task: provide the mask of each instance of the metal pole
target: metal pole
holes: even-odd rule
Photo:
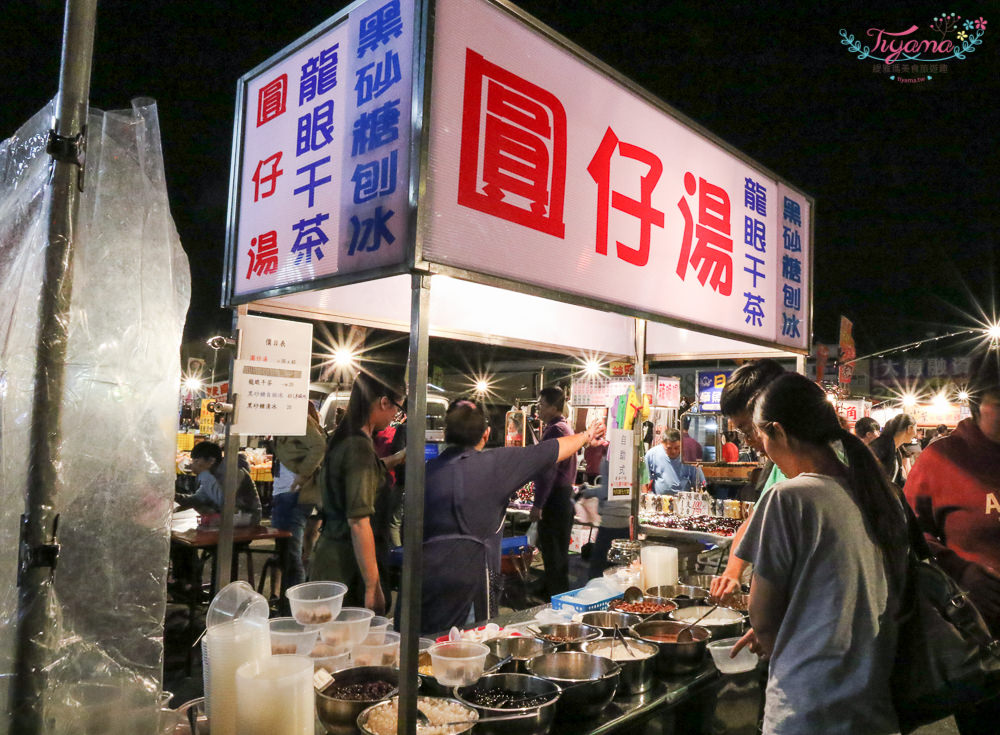
[[[633,444],[634,448],[632,492],[631,497],[631,509],[630,536],[633,540],[637,539],[639,532],[639,502],[641,490],[640,483],[640,471],[644,457],[642,441],[642,423],[640,410],[633,427],[634,433]],[[635,319],[635,366],[634,371],[635,389],[641,405],[646,347],[646,321],[642,319]]]
[[[803,355],[796,355],[795,360],[795,371],[802,375],[806,375],[806,364],[807,356]]]
[[[422,578],[422,547],[424,535],[425,470],[424,455],[427,408],[428,336],[430,284],[430,276],[414,274],[412,280],[411,315],[407,387],[408,395],[407,428],[406,481],[404,508],[403,564],[401,586],[401,626],[400,676],[398,735],[416,735],[417,676]]]
[[[223,487],[224,499],[220,520],[217,554],[216,591],[230,583],[234,538],[234,519],[236,507],[236,497],[240,476],[238,463],[239,445],[239,435],[232,430],[233,414],[230,414],[226,426],[226,434],[224,452],[224,467],[225,475]],[[231,400],[235,406],[236,395],[231,393]]]
[[[215,587],[216,591],[220,590],[231,581],[231,573],[234,533],[234,518],[236,507],[236,496],[240,478],[238,462],[239,444],[239,434],[232,430],[236,420],[236,407],[237,397],[234,392],[235,378],[235,361],[239,354],[239,338],[238,321],[240,313],[246,313],[246,307],[233,311],[233,334],[237,342],[230,351],[230,362],[229,403],[233,410],[227,415],[224,452],[224,462],[223,505],[221,512],[218,543]]]
[[[42,695],[46,685],[45,669],[51,642],[49,611],[54,571],[58,554],[56,500],[58,496],[59,434],[72,282],[72,259],[80,192],[83,184],[82,142],[85,138],[96,15],[96,0],[67,0],[65,15],[57,116],[48,149],[54,160],[51,172],[51,194],[45,267],[39,305],[39,324],[25,513],[22,517],[18,575],[18,605],[15,679],[12,695],[12,732],[27,735],[43,732]]]

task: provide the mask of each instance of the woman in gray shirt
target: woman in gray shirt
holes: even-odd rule
[[[906,560],[905,522],[898,499],[871,453],[859,439],[840,427],[835,411],[818,385],[798,374],[786,374],[772,383],[757,403],[755,417],[767,454],[788,478],[762,499],[751,520],[751,526],[734,553],[755,566],[749,607],[753,630],[739,643],[770,657],[764,721],[764,733],[832,733],[881,735],[899,732],[888,686],[896,649],[900,600]],[[832,445],[840,442],[847,464],[842,463]]]

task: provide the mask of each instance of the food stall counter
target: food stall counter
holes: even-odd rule
[[[705,732],[700,722],[701,713],[707,710],[704,700],[714,700],[720,684],[721,675],[707,656],[703,665],[697,672],[664,679],[658,678],[652,688],[641,694],[633,696],[617,696],[598,716],[584,720],[557,720],[550,731],[550,735],[603,735],[607,733],[643,733],[642,724],[652,717],[656,718],[657,733],[664,717],[682,717],[688,732]],[[503,627],[516,627],[533,622],[539,612],[549,606],[543,605],[497,616],[488,621]]]

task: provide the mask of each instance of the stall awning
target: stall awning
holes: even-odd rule
[[[437,274],[431,291],[430,331],[433,336],[560,353],[594,353],[610,358],[632,356],[634,352],[634,318],[622,314],[575,305]],[[321,290],[296,293],[255,302],[252,308],[269,313],[325,320],[404,332],[410,329],[409,275],[399,275]],[[647,354],[652,360],[719,359],[730,357],[779,357],[793,354],[778,350],[650,321],[647,330]]]

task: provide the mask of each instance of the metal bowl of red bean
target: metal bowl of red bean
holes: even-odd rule
[[[635,614],[644,618],[657,613],[668,613],[678,608],[675,602],[666,598],[645,596],[642,601],[630,603],[620,599],[613,601],[609,607],[609,609],[617,611]]]

